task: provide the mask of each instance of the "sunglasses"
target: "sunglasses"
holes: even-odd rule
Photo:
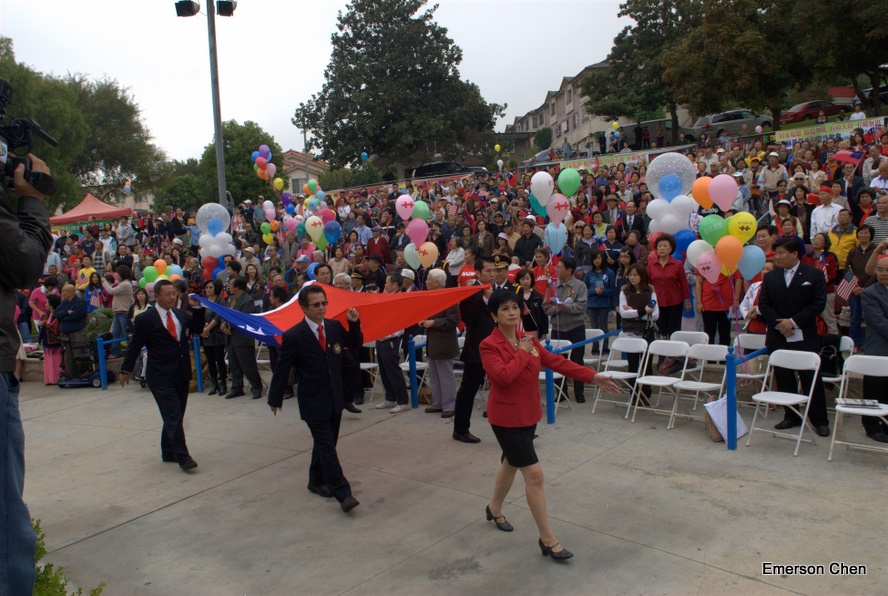
[[[308,304],[309,307],[316,308],[320,308],[325,307],[328,305],[328,301],[324,300],[326,301],[321,301]]]

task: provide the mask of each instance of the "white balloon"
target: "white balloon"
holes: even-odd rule
[[[214,258],[219,259],[223,254],[223,248],[217,244],[213,244],[213,245],[206,248],[206,253],[210,256]]]
[[[235,246],[231,244],[227,244],[224,248],[222,252],[223,255],[234,255],[236,251]]]
[[[661,224],[659,220],[652,220],[648,226],[648,230],[651,234],[663,231]]]
[[[669,203],[672,214],[684,219],[698,207],[697,203],[690,197],[684,195],[680,195],[676,197]]]
[[[214,239],[215,239],[216,243],[223,246],[232,242],[232,237],[229,233],[223,232],[216,235]]]
[[[660,229],[664,232],[671,234],[674,234],[681,230],[687,228],[683,221],[683,220],[670,213],[663,217],[660,221]]]
[[[687,259],[692,266],[696,267],[697,259],[703,254],[713,251],[713,247],[703,240],[694,240],[688,247],[686,254]]]
[[[680,180],[682,184],[681,194],[689,194],[696,179],[696,168],[687,157],[678,153],[672,152],[658,155],[651,162],[648,168],[645,180],[649,188],[655,197],[660,197],[659,187],[661,179],[669,174],[675,174]]]
[[[215,242],[215,237],[208,233],[204,233],[199,236],[199,246],[206,248],[214,244]]]
[[[221,229],[228,229],[230,226],[230,216],[226,208],[217,203],[206,203],[198,211],[195,218],[195,223],[202,232],[209,233],[209,223],[213,218],[218,219],[221,224]]]
[[[546,172],[540,171],[533,175],[531,179],[531,191],[541,206],[545,207],[549,199],[554,192],[554,181],[551,175]]]
[[[653,220],[660,220],[671,213],[670,203],[663,199],[655,199],[648,204],[647,209],[647,215]]]
[[[264,210],[273,209],[274,209],[274,204],[271,200],[266,200],[263,204],[263,206]]]

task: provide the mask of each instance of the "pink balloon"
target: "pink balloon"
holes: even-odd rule
[[[416,246],[421,246],[427,239],[429,232],[429,228],[427,223],[420,219],[413,219],[407,224],[406,231],[407,235]]]
[[[398,214],[402,219],[407,220],[411,217],[414,207],[414,202],[412,196],[408,195],[401,195],[396,202],[396,210]]]
[[[266,221],[272,221],[276,218],[276,214],[274,209],[267,209],[265,212]]]
[[[723,211],[728,210],[736,198],[738,193],[738,187],[736,182],[732,176],[725,174],[721,174],[713,178],[709,186],[709,195],[712,201]]]
[[[334,211],[327,209],[323,209],[320,213],[320,217],[325,224],[331,221],[334,221],[336,216]]]
[[[295,232],[296,229],[298,224],[296,220],[294,219],[290,219],[285,222],[286,229],[290,232]]]
[[[269,178],[273,178],[276,172],[276,166],[272,163],[268,163],[266,167],[266,170],[269,176]]]
[[[561,223],[569,212],[570,208],[569,200],[561,194],[552,194],[546,205],[547,214],[552,222],[556,224],[556,226]]]
[[[722,264],[715,254],[714,252],[708,252],[699,256],[697,260],[697,269],[704,278],[709,282],[713,284],[717,282],[722,269]]]

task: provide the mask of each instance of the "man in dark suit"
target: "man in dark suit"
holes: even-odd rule
[[[327,306],[326,293],[320,284],[310,284],[302,288],[298,298],[299,304],[305,314],[304,320],[284,333],[277,365],[274,370],[268,397],[268,403],[274,414],[281,410],[283,394],[287,386],[290,370],[295,373],[297,380],[297,398],[301,417],[309,428],[314,441],[309,474],[308,490],[323,497],[335,497],[345,513],[360,504],[352,495],[350,485],[344,476],[336,451],[342,412],[344,406],[342,362],[344,349],[357,354],[363,342],[357,309],[349,309],[347,316],[349,327],[347,333],[338,321],[324,318]]]
[[[622,225],[626,218],[626,212],[620,209],[618,196],[611,194],[606,197],[607,210],[603,212],[603,218],[605,223],[616,226]]]
[[[618,227],[618,236],[621,242],[625,243],[630,230],[636,230],[640,233],[642,238],[646,237],[645,228],[645,224],[643,215],[637,211],[637,204],[634,200],[626,203],[626,211],[621,223]]]
[[[464,366],[462,380],[456,396],[453,432],[453,439],[467,443],[479,443],[480,439],[470,433],[470,422],[475,396],[486,379],[480,356],[480,343],[492,333],[495,324],[487,308],[487,301],[493,290],[492,287],[461,301],[459,307],[461,319],[466,325],[466,337],[461,357]],[[475,259],[476,279],[471,285],[493,284],[494,264],[491,258],[479,254]]]
[[[864,347],[866,355],[879,356],[888,356],[888,258],[880,258],[876,265],[875,273],[878,283],[867,287],[861,295],[862,309],[867,325]],[[882,403],[888,403],[888,381],[885,377],[863,376],[863,397],[877,400]],[[877,442],[888,443],[888,425],[878,418],[870,416],[862,416],[862,422],[868,437]]]
[[[189,471],[197,467],[197,463],[192,459],[186,445],[183,424],[187,402],[189,385],[192,376],[189,334],[200,334],[204,327],[204,311],[196,301],[192,301],[192,317],[174,306],[178,298],[178,293],[172,282],[161,280],[154,285],[155,306],[135,318],[132,338],[128,346],[119,377],[121,386],[126,387],[143,346],[148,348],[147,381],[160,411],[163,422],[161,441],[162,461],[167,462],[177,462],[182,470]]]
[[[824,309],[827,297],[826,282],[823,272],[816,268],[800,262],[801,247],[795,239],[786,237],[779,239],[775,245],[775,269],[764,276],[759,299],[759,310],[766,323],[766,345],[770,352],[780,349],[819,352],[820,346],[816,318]],[[814,388],[807,416],[819,436],[830,436],[822,378],[819,370],[816,377],[809,371],[798,371],[804,394],[809,391],[813,382]],[[791,369],[774,368],[774,377],[779,391],[794,393],[798,392],[795,374]],[[801,425],[802,421],[791,409],[785,408],[784,420],[775,425],[775,429],[786,429]]]
[[[245,395],[244,388],[244,376],[250,382],[253,399],[259,399],[262,395],[262,383],[257,364],[254,339],[236,328],[233,328],[226,322],[222,328],[223,332],[230,335],[229,350],[230,371],[232,380],[231,390],[224,399],[231,399]],[[252,314],[255,310],[253,299],[247,291],[246,280],[242,277],[234,277],[229,283],[234,299],[231,308],[246,314]]]
[[[860,190],[866,186],[862,177],[855,174],[856,165],[849,163],[845,163],[842,167],[842,177],[835,180],[841,183],[842,193],[847,199],[848,209],[857,204],[857,195]]]

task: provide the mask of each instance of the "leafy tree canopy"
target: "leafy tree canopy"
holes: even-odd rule
[[[552,129],[549,127],[542,127],[535,132],[534,139],[535,146],[540,150],[544,150],[550,147],[552,142]]]

